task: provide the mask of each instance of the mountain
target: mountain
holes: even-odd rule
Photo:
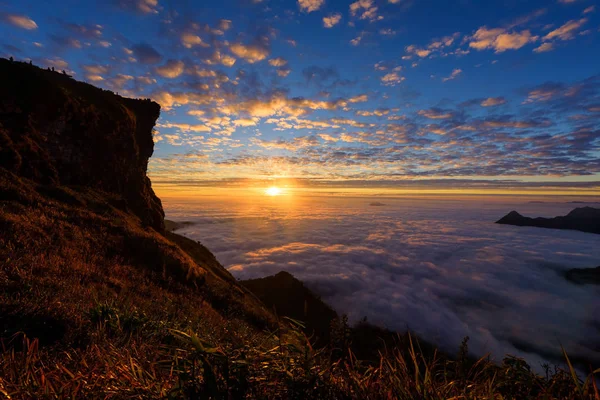
[[[113,327],[110,335],[125,333],[124,321],[142,321],[172,328],[193,327],[206,333],[228,330],[226,325],[234,321],[259,334],[266,328],[276,326],[276,318],[258,299],[236,281],[207,248],[196,242],[165,231],[163,208],[145,171],[154,147],[152,134],[161,106],[149,100],[128,99],[70,78],[66,75],[23,63],[0,59],[0,163],[0,338],[6,345],[20,335],[50,347],[45,352],[72,346],[81,349],[78,357],[83,360],[89,344],[97,340],[96,324]]]
[[[512,211],[495,223],[519,226],[529,226],[554,229],[561,229],[576,230],[584,232],[600,234],[600,209],[589,207],[581,207],[573,210],[565,216],[561,216],[553,218],[534,218],[524,217],[516,211]]]
[[[262,278],[241,281],[241,284],[247,288],[253,293],[268,307],[274,310],[280,316],[285,316],[306,323],[306,332],[309,336],[313,334],[319,343],[324,344],[328,342],[331,322],[338,317],[336,312],[311,291],[299,280],[287,272],[281,271],[275,275]]]
[[[571,269],[565,272],[565,278],[574,283],[581,284],[600,284],[600,266],[595,268]]]

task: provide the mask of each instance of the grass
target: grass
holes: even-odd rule
[[[296,321],[282,321],[287,328],[251,335],[238,344],[210,342],[191,330],[172,329],[148,320],[132,328],[118,312],[105,304],[100,304],[90,312],[96,322],[94,342],[80,349],[73,348],[50,354],[40,348],[38,340],[18,335],[12,340],[22,340],[21,351],[8,350],[5,342],[0,360],[0,392],[9,398],[118,398],[229,399],[256,398],[397,399],[600,399],[592,373],[584,382],[578,378],[571,366],[566,370],[555,368],[545,377],[534,374],[524,360],[509,356],[498,366],[485,357],[475,361],[451,360],[435,352],[431,357],[424,356],[417,341],[408,335],[408,346],[388,349],[380,353],[376,362],[365,362],[358,359],[350,347],[333,357],[332,347],[313,348],[308,338],[302,334]]]

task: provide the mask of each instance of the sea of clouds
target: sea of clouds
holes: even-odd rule
[[[587,268],[600,266],[600,236],[587,233],[493,224],[512,209],[528,216],[562,216],[578,205],[564,201],[533,203],[524,198],[474,197],[461,199],[448,197],[404,198],[313,196],[294,196],[238,198],[206,197],[190,199],[164,198],[168,219],[195,222],[177,232],[204,243],[234,276],[243,279],[266,276],[285,270],[302,280],[340,313],[346,313],[352,321],[367,316],[369,321],[393,329],[410,330],[454,353],[464,336],[470,336],[470,349],[475,356],[489,353],[498,361],[507,353],[524,357],[537,368],[543,361],[558,362],[562,344],[572,357],[600,360],[600,286],[576,285],[565,280],[561,273],[569,268]]]

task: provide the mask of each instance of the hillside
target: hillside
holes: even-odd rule
[[[269,308],[275,310],[278,315],[290,317],[303,322],[306,327],[306,333],[311,336],[320,344],[329,342],[330,325],[338,316],[336,312],[311,291],[300,281],[284,270],[275,275],[267,277],[242,281],[241,283],[252,292]]]
[[[552,398],[599,398],[592,379],[582,383],[569,371],[557,367],[544,377],[534,374],[524,360],[508,356],[498,365],[483,357],[475,363],[468,351],[466,338],[456,357],[443,356],[432,346],[421,346],[412,335],[401,335],[361,322],[353,328],[288,273],[240,285],[204,245],[171,232],[174,226],[165,227],[163,208],[145,172],[153,149],[152,131],[160,112],[160,106],[149,100],[127,99],[61,74],[24,63],[0,59],[0,89],[0,399],[292,399],[303,398],[336,399]],[[329,343],[316,343],[294,322],[270,311],[274,309],[313,326]],[[327,333],[324,319],[332,327]]]

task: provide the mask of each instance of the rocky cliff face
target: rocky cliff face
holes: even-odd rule
[[[122,207],[138,216],[144,225],[150,226],[160,231],[164,230],[164,214],[161,203],[152,190],[150,181],[146,174],[148,161],[153,152],[152,130],[160,112],[160,105],[149,100],[126,99],[115,94],[75,80],[61,73],[46,70],[24,63],[0,59],[0,134],[0,169],[41,184],[68,186],[81,186],[107,192],[122,199]]]

